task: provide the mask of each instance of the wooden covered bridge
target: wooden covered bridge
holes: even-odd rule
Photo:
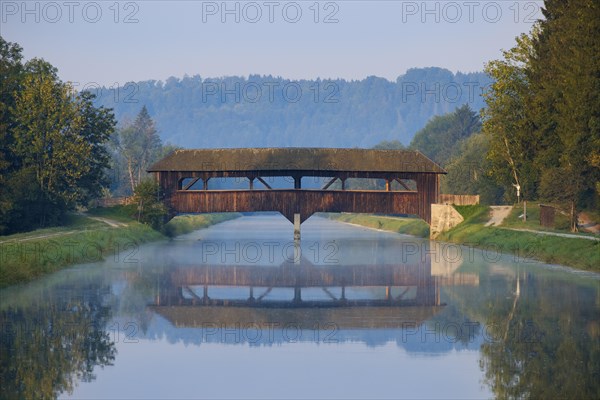
[[[154,174],[163,191],[171,217],[179,213],[278,211],[295,225],[295,236],[299,237],[301,223],[316,212],[341,212],[416,215],[431,224],[431,204],[438,202],[439,190],[439,175],[447,173],[436,164],[418,151],[326,148],[239,148],[235,149],[215,149],[177,150],[153,165],[148,171]],[[385,188],[380,190],[357,190],[348,187],[348,180],[356,178],[380,179],[385,181]],[[210,188],[210,181],[216,178],[237,178],[237,183],[244,181],[245,188]],[[286,177],[290,187],[284,188],[275,188],[273,177]],[[303,182],[303,178],[322,178],[322,186],[314,187],[315,179]]]

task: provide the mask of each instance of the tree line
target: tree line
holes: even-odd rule
[[[129,196],[138,191],[138,196],[151,198],[156,189],[152,182],[145,182],[147,168],[154,162],[173,150],[173,146],[164,146],[146,107],[142,107],[133,123],[124,122],[119,127],[112,110],[95,104],[95,94],[89,91],[76,92],[70,84],[59,80],[56,67],[38,57],[23,63],[22,49],[18,44],[8,42],[0,38],[0,235],[63,224],[68,212],[88,205],[90,200],[104,196]],[[155,224],[157,217],[147,207],[142,220]]]
[[[34,58],[26,63],[22,63],[22,48],[17,44],[8,42],[0,38],[0,234],[21,231],[59,224],[63,221],[66,212],[86,203],[92,198],[97,197],[108,182],[105,172],[110,156],[105,145],[114,129],[116,123],[111,110],[94,105],[94,95],[86,92],[77,93],[70,84],[63,82],[58,78],[56,68],[44,60]]]
[[[419,150],[446,169],[449,173],[442,180],[442,191],[447,193],[480,194],[482,202],[489,204],[513,203],[519,200],[540,200],[570,210],[572,230],[576,229],[577,209],[597,209],[600,201],[600,43],[600,4],[591,0],[556,1],[547,0],[543,9],[545,19],[535,24],[531,32],[517,37],[515,47],[503,52],[503,58],[486,63],[485,72],[494,80],[484,92],[486,104],[479,116],[465,105],[448,114],[433,117],[412,139],[409,148]]]
[[[259,147],[354,147],[369,148],[384,140],[397,140],[407,146],[415,133],[433,116],[452,112],[457,106],[467,103],[476,111],[485,106],[480,92],[492,82],[484,72],[455,73],[443,68],[432,67],[410,69],[394,81],[372,76],[359,80],[291,80],[276,76],[254,75],[239,77],[208,78],[197,75],[180,78],[171,77],[165,81],[143,81],[126,83],[119,87],[90,88],[99,95],[95,103],[113,109],[117,120],[134,119],[142,105],[146,105],[164,141],[190,148]]]
[[[576,229],[576,210],[580,208],[598,209],[600,188],[600,39],[600,4],[594,0],[546,0],[542,11],[545,19],[538,22],[530,33],[519,36],[514,47],[504,52],[501,59],[489,62],[484,69],[495,81],[484,95],[487,105],[483,112],[483,131],[490,143],[486,161],[490,164],[489,170],[495,181],[503,185],[513,199],[518,188],[522,199],[545,199],[565,205],[571,209],[572,228]]]

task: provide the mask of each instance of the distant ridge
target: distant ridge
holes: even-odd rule
[[[406,146],[418,130],[422,128],[431,117],[451,112],[460,105],[468,103],[475,112],[485,106],[480,91],[492,82],[484,72],[455,73],[441,68],[411,68],[394,82],[373,76],[360,80],[291,80],[278,77],[252,75],[248,77],[203,78],[198,75],[179,79],[172,77],[163,82],[151,80],[126,84],[119,88],[103,88],[96,91],[99,96],[95,103],[113,108],[118,121],[132,121],[144,104],[151,116],[155,121],[162,140],[186,148],[277,147],[370,147],[384,140],[398,140]]]

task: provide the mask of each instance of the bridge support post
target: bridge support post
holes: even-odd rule
[[[301,238],[301,232],[300,228],[301,224],[301,217],[299,213],[295,213],[294,216],[294,240],[295,242],[299,242]]]

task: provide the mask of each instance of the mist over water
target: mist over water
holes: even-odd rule
[[[293,227],[282,215],[259,214],[228,221],[169,241],[147,244],[107,258],[102,262],[75,266],[31,283],[0,291],[2,397],[121,398],[366,398],[598,397],[600,376],[600,276],[477,249],[442,244],[398,234],[357,227],[314,216],[303,224],[300,248],[293,241]]]

